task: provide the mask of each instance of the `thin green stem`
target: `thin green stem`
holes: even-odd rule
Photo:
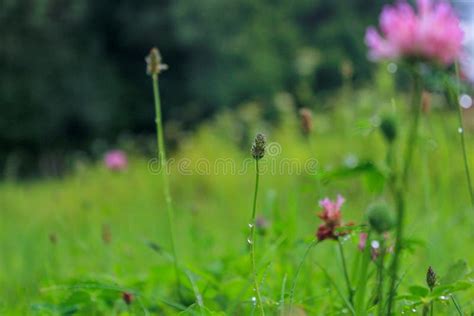
[[[323,184],[321,180],[321,171],[319,167],[316,174],[316,184],[318,197],[322,197],[324,192],[323,189]],[[308,136],[307,134],[306,140],[311,158],[316,158],[317,156],[314,149],[315,148],[312,136],[310,133]]]
[[[459,131],[460,137],[463,156],[464,162],[464,166],[467,180],[468,184],[468,188],[471,200],[471,203],[474,210],[474,193],[470,174],[470,170],[467,155],[464,132],[464,128],[462,110],[458,103],[460,92],[460,81],[459,66],[456,61],[455,65],[458,89],[456,91],[456,96],[455,100],[455,105],[457,109],[459,124]]]
[[[153,73],[152,77],[155,108],[157,136],[157,145],[159,165],[162,177],[163,190],[167,208],[167,213],[170,238],[171,250],[174,260],[173,259],[178,292],[180,294],[180,283],[178,258],[176,252],[174,228],[174,212],[173,207],[167,170],[166,154],[165,150],[162,119],[161,106],[158,84],[158,75]]]
[[[348,293],[348,300],[352,305],[353,303],[353,299],[354,291],[351,284],[350,279],[348,272],[345,255],[344,252],[342,243],[340,239],[338,238],[337,240],[343,268],[344,275]]]
[[[386,250],[385,245],[385,241],[383,237],[384,236],[382,236],[380,244],[380,252],[378,270],[378,274],[377,295],[378,315],[383,316],[384,312],[383,296],[384,274],[384,262]]]
[[[430,316],[433,316],[434,312],[434,302],[432,299],[429,305],[429,310]],[[434,289],[430,288],[430,292],[432,295],[433,290]]]
[[[261,315],[265,315],[264,308],[262,302],[257,274],[256,268],[255,249],[255,239],[256,233],[255,235],[256,209],[258,192],[259,184],[259,162],[256,158],[256,176],[255,185],[252,214],[250,224],[250,237],[249,241],[250,249],[251,260],[254,289],[256,293],[257,304],[260,309]]]
[[[365,247],[363,251],[362,263],[358,275],[357,290],[355,298],[355,303],[357,314],[359,316],[363,316],[367,314],[366,310],[365,297],[367,287],[368,279],[368,271],[371,255],[371,249],[370,245],[371,235],[370,229],[367,233],[367,239]]]
[[[414,93],[412,102],[413,120],[412,124],[408,138],[404,159],[403,173],[401,186],[405,186],[408,180],[410,171],[413,154],[418,137],[418,130],[421,113],[422,84],[421,80],[421,76],[416,72],[414,74]]]
[[[387,314],[391,315],[393,307],[393,304],[396,293],[396,287],[398,276],[399,264],[402,247],[405,211],[405,192],[409,191],[407,187],[413,154],[417,139],[421,110],[422,81],[420,75],[415,70],[414,75],[414,86],[412,104],[413,117],[412,124],[408,137],[404,158],[403,171],[401,179],[394,178],[395,184],[395,201],[397,212],[396,240],[395,245],[395,251],[392,263],[390,269],[391,280],[389,289]]]
[[[353,306],[347,299],[343,294],[342,292],[334,280],[330,276],[326,269],[317,263],[316,263],[325,275],[328,280],[332,285],[335,289],[338,295],[343,301],[346,306],[349,310],[353,316],[356,316],[361,315],[355,311]]]
[[[424,306],[423,304],[422,315],[423,316],[428,316],[429,311],[429,307],[426,303]]]
[[[304,253],[302,258],[297,268],[290,292],[289,305],[289,311],[290,315],[292,313],[292,309],[294,294],[297,283],[297,280],[302,267],[308,255],[313,247],[318,244],[319,240],[315,239],[309,245]]]
[[[285,290],[287,278],[287,274],[285,274],[283,278],[283,280],[280,295],[280,316],[285,316],[285,304],[284,306],[285,300]],[[291,310],[291,304],[290,306],[290,312]]]
[[[454,294],[450,296],[452,297],[451,298],[453,303],[455,307],[457,312],[458,312],[458,315],[463,316],[464,314],[459,303],[456,298]]]

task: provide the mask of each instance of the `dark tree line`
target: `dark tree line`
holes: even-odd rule
[[[222,107],[235,107],[244,100],[255,99],[265,104],[276,92],[284,90],[294,93],[298,102],[305,103],[304,99],[297,96],[302,82],[314,92],[337,89],[342,83],[340,69],[343,61],[350,61],[354,68],[354,82],[363,82],[371,74],[362,38],[367,25],[375,22],[383,1],[351,0],[246,0],[232,1],[199,0],[99,0],[68,1],[52,0],[2,0],[0,4],[0,161],[4,164],[10,152],[33,159],[42,153],[56,150],[89,149],[92,141],[99,138],[113,142],[119,133],[143,134],[153,131],[153,111],[149,79],[145,73],[144,57],[152,45],[158,45],[170,70],[161,77],[161,88],[166,120],[178,121],[183,128],[190,128]],[[304,64],[306,54],[314,59],[313,63]]]

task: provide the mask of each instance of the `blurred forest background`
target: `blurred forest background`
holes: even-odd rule
[[[367,25],[376,23],[377,15],[385,1],[282,0],[196,1],[174,0],[94,0],[72,1],[46,0],[3,0],[0,5],[0,170],[14,170],[27,175],[38,169],[38,164],[62,164],[65,156],[76,153],[97,154],[129,136],[134,139],[154,133],[154,116],[150,78],[146,75],[144,58],[152,46],[157,45],[170,69],[160,77],[162,99],[168,130],[189,130],[224,107],[237,107],[245,101],[258,101],[271,121],[274,109],[267,105],[277,92],[284,91],[293,94],[297,106],[308,106],[316,109],[324,103],[316,101],[330,95],[347,81],[355,86],[362,85],[370,78],[373,67],[367,59],[363,37]],[[166,133],[172,138],[173,132]]]

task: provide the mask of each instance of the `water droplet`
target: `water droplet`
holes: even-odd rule
[[[347,241],[351,239],[352,238],[348,235],[344,236],[339,237],[339,241],[342,243],[346,243]]]
[[[251,238],[249,237],[247,240],[248,244],[253,244],[253,242]]]
[[[416,308],[412,308],[411,312],[412,311],[414,313],[418,312],[417,311]]]
[[[466,109],[470,108],[473,104],[473,100],[472,100],[471,96],[467,95],[468,94],[463,94],[459,99],[459,104],[462,108]]]
[[[398,68],[397,64],[393,63],[389,63],[387,66],[387,69],[389,73],[393,74],[397,72]]]
[[[254,295],[251,299],[253,304],[256,305],[257,300],[255,296]]]
[[[249,223],[248,226],[249,228],[253,228],[254,225],[251,223]]]
[[[353,154],[350,154],[345,157],[344,162],[345,165],[350,168],[353,168],[357,166],[358,162],[359,161],[357,156]]]
[[[439,299],[442,300],[448,300],[449,298],[448,297],[443,295],[444,296],[440,296]]]
[[[373,240],[371,243],[371,247],[375,249],[378,249],[380,247],[380,243],[376,240]]]
[[[462,134],[463,132],[463,128],[461,127],[458,128],[458,133]]]
[[[381,122],[381,120],[380,116],[376,115],[375,115],[370,118],[370,122],[373,127],[377,127],[380,126]]]

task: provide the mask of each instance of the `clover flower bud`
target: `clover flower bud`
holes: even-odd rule
[[[394,225],[394,220],[392,215],[387,205],[383,204],[376,204],[368,208],[367,215],[370,226],[378,233],[381,234],[390,230]]]
[[[302,130],[305,135],[309,135],[312,132],[313,128],[313,115],[311,110],[307,108],[301,108],[299,112],[301,125]]]
[[[129,305],[133,302],[134,298],[133,294],[129,292],[123,292],[122,294],[122,298],[124,302],[128,305]]]
[[[422,96],[422,109],[423,113],[427,114],[430,112],[431,108],[432,101],[432,97],[431,93],[427,91],[423,91]]]
[[[266,235],[270,225],[270,223],[268,219],[262,215],[257,217],[255,222],[255,226],[259,235]]]
[[[51,244],[55,245],[57,242],[57,234],[55,233],[50,233],[48,236],[49,240],[51,243]]]
[[[380,129],[384,137],[388,143],[392,143],[396,138],[397,136],[397,132],[395,119],[394,119],[390,117],[387,117],[383,118],[381,123],[380,125]]]
[[[102,240],[104,243],[105,244],[110,244],[112,240],[112,235],[110,226],[107,224],[103,224],[101,234]]]

